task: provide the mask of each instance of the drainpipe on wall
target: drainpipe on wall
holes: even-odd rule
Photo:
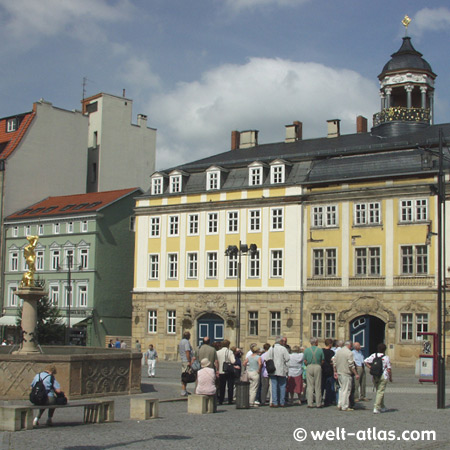
[[[304,231],[304,205],[302,200],[300,211],[301,213],[300,223],[301,227],[300,228],[300,346],[303,346],[303,326],[304,304],[304,290],[303,281],[304,271],[303,264],[304,260],[303,253]]]

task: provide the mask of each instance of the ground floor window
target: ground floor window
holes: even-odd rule
[[[272,311],[270,314],[270,332],[271,336],[280,336],[281,334],[281,312],[279,311]]]
[[[428,332],[428,326],[429,322],[428,313],[402,313],[400,316],[400,336],[402,341],[412,341],[414,340],[419,341],[423,340],[423,336],[419,335],[419,333],[424,332]]]
[[[327,339],[328,338],[334,339],[336,336],[336,313],[311,313],[311,336],[319,339],[323,338]]]
[[[256,336],[258,335],[258,312],[256,311],[251,311],[247,314],[249,314],[249,335]]]
[[[157,331],[157,311],[155,310],[149,310],[148,313],[148,332],[151,333],[156,333]]]

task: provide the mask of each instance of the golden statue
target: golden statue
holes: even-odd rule
[[[38,240],[38,236],[27,236],[27,240],[29,241],[29,244],[25,246],[24,251],[24,257],[27,263],[28,267],[28,271],[23,275],[22,280],[19,287],[32,287],[34,284],[35,262],[36,258],[35,252],[35,248]]]

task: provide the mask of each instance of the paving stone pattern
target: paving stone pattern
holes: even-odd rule
[[[436,387],[430,383],[419,384],[412,369],[394,369],[394,383],[388,385],[386,393],[386,405],[389,411],[375,416],[372,410],[373,401],[358,404],[360,409],[350,412],[338,412],[336,407],[308,409],[306,405],[275,409],[264,407],[247,410],[238,410],[234,406],[220,405],[216,414],[200,415],[187,414],[187,401],[161,402],[159,409],[160,418],[144,421],[130,420],[130,396],[115,397],[115,423],[82,425],[82,411],[77,409],[56,410],[53,427],[45,426],[46,413],[40,426],[33,430],[17,432],[0,432],[0,450],[59,449],[71,450],[136,449],[277,449],[314,448],[347,449],[450,449],[450,372],[447,373],[447,410],[436,410]],[[172,362],[158,362],[156,378],[147,378],[145,366],[142,372],[142,395],[161,399],[180,399],[179,364]],[[406,430],[417,432],[428,430],[436,432],[436,441],[415,440],[418,433],[413,434],[414,440],[403,441],[400,434]],[[293,431],[299,428],[306,430],[306,439],[302,442],[295,441]],[[314,440],[310,434],[314,432],[328,432],[328,437]],[[395,440],[374,440],[373,436],[392,438]],[[368,398],[374,398],[371,388],[368,388]],[[298,431],[297,437],[302,437],[302,431]]]

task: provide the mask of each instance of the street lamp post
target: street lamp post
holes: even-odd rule
[[[72,287],[71,270],[73,262],[73,255],[69,253],[67,256],[67,267],[68,269],[67,276],[67,326],[65,339],[66,345],[70,345],[70,325],[71,313],[72,291]],[[63,269],[58,264],[58,271]]]
[[[241,270],[242,254],[247,255],[249,252],[251,256],[257,252],[257,248],[256,244],[250,244],[250,247],[246,244],[242,244],[240,240],[239,247],[235,245],[229,245],[225,252],[225,256],[229,257],[236,256],[238,257],[237,276],[237,315],[236,338],[236,343],[237,347],[240,347],[240,340],[241,318]]]

